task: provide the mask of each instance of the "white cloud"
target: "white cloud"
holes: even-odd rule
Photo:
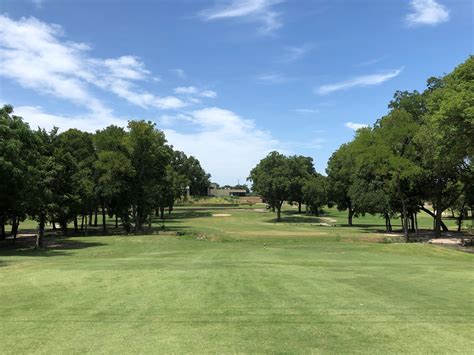
[[[285,47],[285,54],[281,57],[279,61],[283,63],[288,63],[293,62],[299,59],[313,49],[313,45],[309,44],[303,44],[305,45],[297,46],[291,46]]]
[[[321,112],[317,109],[300,108],[299,109],[295,109],[294,111],[301,114],[315,114]]]
[[[223,6],[219,6],[201,11],[199,14],[202,18],[208,21],[232,18],[239,19],[250,22],[256,22],[260,24],[259,28],[262,34],[267,34],[277,29],[282,26],[280,19],[280,14],[273,9],[273,6],[284,1],[282,0],[232,0]]]
[[[37,9],[41,9],[43,7],[45,0],[31,0],[34,5]]]
[[[180,68],[178,68],[170,70],[177,76],[182,79],[185,79],[187,76],[184,70]]]
[[[183,121],[195,126],[197,131],[189,133],[183,133],[171,128],[164,130],[168,140],[175,148],[197,157],[207,171],[211,172],[214,181],[221,183],[235,183],[237,179],[244,181],[251,169],[269,152],[276,149],[279,144],[270,134],[256,127],[254,121],[245,119],[239,116],[234,112],[216,107],[210,107],[189,112],[173,117],[167,116],[162,118],[161,122],[166,124],[180,126]]]
[[[370,66],[378,63],[385,57],[378,57],[380,58],[375,58],[353,65],[356,67],[361,67]]]
[[[60,26],[39,21],[35,18],[22,18],[16,21],[4,15],[0,15],[0,76],[13,80],[26,88],[32,89],[40,93],[57,97],[88,108],[93,111],[104,112],[109,109],[92,93],[94,87],[113,93],[133,104],[144,108],[175,109],[183,107],[187,104],[177,97],[169,96],[159,96],[149,92],[139,86],[139,82],[149,80],[157,80],[138,57],[131,55],[105,59],[95,58],[90,55],[90,48],[87,44],[68,41],[62,38],[64,34]]]
[[[360,123],[348,122],[346,124],[345,122],[345,127],[346,127],[355,131],[356,131],[361,128],[367,127],[371,126],[368,124]]]
[[[103,112],[100,114],[96,112],[92,114],[78,115],[73,116],[67,115],[57,115],[46,113],[41,106],[19,106],[14,108],[14,114],[23,117],[26,122],[28,122],[32,129],[43,128],[50,131],[53,127],[58,127],[61,132],[71,128],[75,128],[89,132],[94,132],[99,129],[101,129],[113,124],[118,126],[125,127],[127,126],[127,120],[115,117],[109,112]]]
[[[391,79],[397,76],[402,72],[403,68],[402,68],[385,73],[361,76],[345,81],[340,82],[332,84],[323,85],[316,90],[316,93],[323,95],[326,94],[355,87],[363,87],[380,85],[386,81]]]
[[[258,82],[265,84],[282,84],[287,82],[291,79],[282,74],[278,73],[266,73],[261,75],[260,75],[256,78]]]
[[[440,23],[447,22],[449,19],[449,10],[443,5],[439,3],[434,0],[411,0],[410,4],[413,11],[407,15],[406,18],[407,23],[411,26],[422,25],[436,25]]]
[[[103,65],[108,68],[110,72],[109,74],[117,78],[132,80],[144,80],[150,75],[150,71],[146,69],[144,64],[138,57],[127,55],[129,56],[122,56],[118,58],[111,59],[107,59],[103,61]]]
[[[185,87],[178,87],[174,89],[174,93],[178,95],[186,95],[203,97],[208,98],[213,98],[217,97],[217,93],[215,91],[209,90],[203,90],[198,88],[194,86],[189,86]]]

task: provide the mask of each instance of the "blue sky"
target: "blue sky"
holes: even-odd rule
[[[471,0],[322,0],[304,1],[252,0],[213,1],[89,0],[3,0],[0,7],[0,102],[13,104],[17,113],[33,126],[69,128],[73,127],[93,131],[111,124],[125,125],[128,119],[154,120],[175,147],[197,157],[216,182],[233,184],[244,181],[250,169],[271,150],[312,156],[318,171],[323,172],[329,157],[340,144],[349,141],[358,127],[373,123],[387,112],[387,105],[396,90],[423,90],[427,78],[449,72],[473,53],[473,6]]]

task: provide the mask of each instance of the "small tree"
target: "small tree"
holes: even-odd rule
[[[251,171],[248,180],[252,182],[252,190],[256,192],[277,209],[277,221],[281,221],[281,210],[283,202],[289,199],[292,179],[292,173],[288,158],[275,151],[270,153],[263,159]]]
[[[303,195],[304,200],[307,208],[307,212],[312,213],[318,216],[321,208],[328,203],[327,194],[327,178],[320,174],[316,173],[307,179],[302,189]]]

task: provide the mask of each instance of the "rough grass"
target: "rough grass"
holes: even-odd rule
[[[285,211],[283,223],[274,223],[274,214],[229,208],[217,210],[178,208],[166,222],[168,230],[182,232],[182,236],[166,235],[49,238],[50,248],[44,251],[0,249],[0,353],[292,353],[472,353],[473,299],[473,254],[425,244],[377,243],[382,238],[383,220],[369,216],[355,221],[356,227],[345,227],[345,214],[333,210],[326,216],[337,220],[335,227],[320,226],[318,217],[296,216],[293,209]],[[421,217],[419,223],[429,227],[432,219]],[[212,213],[226,213],[232,216],[215,218]]]

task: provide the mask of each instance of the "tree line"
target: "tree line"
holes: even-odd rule
[[[389,112],[371,127],[359,129],[351,142],[341,145],[329,160],[325,176],[315,173],[311,158],[305,157],[287,157],[273,151],[251,171],[249,179],[253,182],[253,188],[270,202],[277,209],[279,221],[282,201],[307,203],[312,211],[317,211],[323,204],[335,205],[341,210],[348,210],[348,224],[352,225],[352,217],[366,213],[379,214],[385,219],[386,229],[392,231],[391,218],[400,217],[404,234],[407,239],[410,231],[418,234],[417,213],[424,211],[433,217],[433,228],[437,237],[444,230],[448,230],[442,219],[443,212],[450,210],[457,215],[458,231],[469,212],[474,213],[474,172],[472,167],[474,152],[474,57],[470,56],[467,60],[444,77],[429,77],[425,91],[397,91],[388,106]],[[433,211],[426,206],[432,206]]]
[[[32,130],[22,118],[13,114],[13,108],[7,104],[0,111],[0,239],[6,239],[5,226],[10,224],[14,241],[20,222],[28,218],[36,220],[38,224],[37,246],[42,247],[45,226],[48,222],[55,228],[57,223],[65,236],[68,231],[68,223],[73,223],[75,232],[86,229],[91,225],[97,226],[97,215],[102,214],[102,232],[107,234],[107,218],[114,218],[116,229],[121,225],[127,233],[143,231],[144,226],[151,226],[152,216],[159,215],[164,218],[165,209],[172,210],[176,200],[191,195],[206,195],[211,176],[205,172],[197,159],[173,148],[166,140],[164,133],[156,128],[154,123],[142,121],[129,121],[127,129],[112,125],[93,134],[73,128],[59,134],[57,127],[48,132],[43,129]]]

